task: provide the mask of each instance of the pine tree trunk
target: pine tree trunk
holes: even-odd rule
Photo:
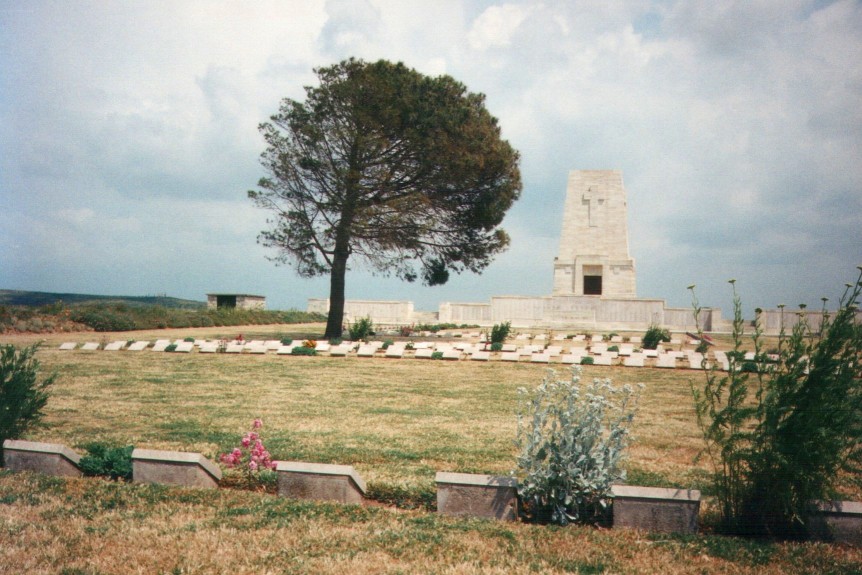
[[[334,257],[333,263],[330,275],[330,285],[329,308],[326,330],[324,336],[325,339],[342,338],[345,295],[345,283],[347,254],[339,255],[337,252]]]

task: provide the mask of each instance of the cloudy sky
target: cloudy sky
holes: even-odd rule
[[[696,282],[702,304],[731,309],[727,280],[734,277],[748,308],[835,299],[862,261],[862,4],[854,1],[765,0],[761,1],[668,0],[522,1],[503,2],[460,0],[104,1],[0,0],[0,288],[124,295],[166,294],[200,300],[210,291],[266,294],[270,308],[305,308],[306,298],[327,296],[328,279],[305,280],[269,261],[255,239],[268,217],[245,197],[263,174],[257,159],[265,146],[256,126],[276,111],[281,98],[303,99],[303,86],[315,83],[313,69],[351,57],[400,61],[428,75],[449,74],[487,97],[487,106],[522,157],[523,194],[504,220],[513,245],[481,275],[456,276],[446,286],[430,288],[352,270],[347,277],[348,298],[413,300],[418,309],[435,310],[440,301],[487,301],[491,295],[549,295],[568,171],[575,169],[622,169],[628,196],[631,252],[637,263],[638,296],[664,298],[672,305],[688,305],[687,285]]]

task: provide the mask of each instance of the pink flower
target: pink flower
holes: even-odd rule
[[[238,466],[246,466],[248,473],[252,473],[265,469],[276,469],[277,464],[273,461],[271,455],[264,446],[259,434],[255,431],[260,429],[263,424],[262,419],[256,417],[252,424],[252,430],[245,433],[240,442],[240,447],[234,448],[232,452],[220,456],[221,463],[230,468]]]

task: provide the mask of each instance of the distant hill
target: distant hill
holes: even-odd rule
[[[205,302],[162,296],[113,296],[82,294],[42,292],[12,290],[0,290],[0,305],[31,306],[39,306],[53,304],[59,301],[66,305],[95,304],[112,304],[121,303],[131,306],[147,306],[158,305],[166,308],[187,309],[199,309],[207,307]]]

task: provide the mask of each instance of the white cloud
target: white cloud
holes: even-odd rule
[[[532,13],[532,8],[528,6],[509,4],[504,4],[499,6],[492,6],[486,9],[473,23],[467,37],[471,48],[481,51],[507,46],[511,43],[512,37],[521,24]]]

